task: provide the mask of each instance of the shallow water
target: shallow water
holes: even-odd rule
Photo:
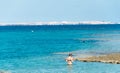
[[[0,29],[0,70],[4,70],[9,71],[12,73],[97,73],[120,73],[119,69],[120,65],[113,64],[95,63],[86,63],[75,61],[73,65],[72,66],[68,66],[65,61],[65,59],[67,56],[68,52],[73,52],[74,57],[78,56],[81,57],[92,55],[97,55],[106,54],[114,52],[120,52],[120,28],[119,30],[120,25],[72,25],[67,26],[65,25],[63,26],[1,26]]]

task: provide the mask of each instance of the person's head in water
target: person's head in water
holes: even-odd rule
[[[68,56],[72,56],[72,52],[71,54],[70,52]]]

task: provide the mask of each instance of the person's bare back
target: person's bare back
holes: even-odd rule
[[[66,58],[66,63],[67,61],[68,65],[72,65],[73,60],[74,62],[74,57],[73,59],[72,54],[68,54],[70,55]]]

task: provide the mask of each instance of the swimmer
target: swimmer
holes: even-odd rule
[[[70,52],[67,58],[66,59],[66,63],[67,61],[68,65],[72,65],[72,63],[74,60],[74,58],[73,58],[71,53]]]

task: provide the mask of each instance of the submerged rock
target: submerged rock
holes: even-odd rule
[[[120,64],[120,53],[112,53],[114,54],[103,55],[99,56],[95,56],[83,58],[76,58],[76,60],[84,62],[100,62],[107,63],[116,64]]]
[[[10,73],[12,72],[6,71],[2,71],[4,70],[0,71],[0,73]]]

